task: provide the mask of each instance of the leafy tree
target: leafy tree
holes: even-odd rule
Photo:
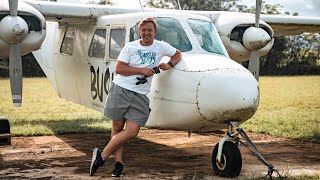
[[[285,60],[286,55],[284,50],[286,49],[286,45],[287,41],[285,37],[275,37],[274,45],[273,46],[269,53],[265,56],[261,57],[260,62],[261,60],[260,71],[260,75],[279,75],[284,73],[282,72],[280,72],[280,70],[284,63],[283,60]]]
[[[23,77],[44,77],[45,75],[38,63],[32,54],[33,53],[29,53],[26,55],[22,56],[22,67]],[[1,69],[0,67],[0,77],[9,77],[9,70],[7,69]],[[3,64],[9,65],[8,62]],[[4,62],[7,60],[0,60]]]
[[[320,74],[319,57],[319,34],[303,34],[302,35],[282,37],[275,37],[274,45],[270,52],[265,56],[261,58],[261,66],[260,75],[293,75],[316,74]],[[282,8],[284,7],[279,4],[270,5],[263,2],[261,13],[264,14],[273,14],[275,15],[282,14]],[[255,13],[255,7],[248,8],[247,6],[243,5],[237,5],[238,11],[242,12]],[[295,12],[291,16],[298,16],[299,14]],[[285,12],[284,15],[290,15],[290,12]]]
[[[301,75],[308,74],[320,74],[320,66],[318,65],[319,57],[319,49],[320,39],[319,41],[320,35],[318,34],[312,34],[308,33],[310,34],[304,34],[296,36],[293,36],[287,37],[287,46],[285,51],[287,60],[286,59],[284,68],[287,74],[292,74],[293,75],[297,74]]]
[[[182,10],[196,10],[209,11],[228,10],[235,6],[235,5],[238,0],[231,0],[227,1],[217,0],[180,0],[180,5]],[[151,7],[160,8],[165,8],[178,9],[179,5],[177,0],[147,0],[147,5]]]
[[[284,7],[279,4],[275,4],[271,5],[269,4],[265,4],[265,2],[263,1],[261,10],[261,14],[269,14],[276,15],[281,14],[281,11],[282,9]],[[251,13],[255,14],[256,10],[256,8],[257,7],[253,6],[249,8],[245,5],[236,5],[236,9],[238,12],[242,12]]]

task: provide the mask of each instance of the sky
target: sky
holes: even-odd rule
[[[294,12],[298,12],[299,14],[299,16],[313,16],[320,17],[320,10],[319,12],[320,4],[320,0],[275,0],[264,0],[266,4],[279,4],[283,6],[282,10],[285,12],[287,11],[291,13],[289,14],[293,14]],[[244,4],[248,6],[248,7],[255,6],[255,0],[240,0],[242,1],[241,4]]]
[[[263,0],[268,4],[280,4],[284,7],[282,8],[284,12],[288,11],[291,14],[295,13],[293,12],[298,12],[300,17],[301,16],[315,16],[320,17],[320,0],[280,0],[282,1],[276,0]],[[140,5],[139,0],[112,0],[114,3],[120,6],[127,7],[135,7],[140,8]],[[248,6],[248,7],[255,6],[255,0],[239,0],[239,4],[244,4]],[[58,1],[73,2],[80,2],[78,1],[85,2],[83,3],[90,1],[88,0],[60,0]],[[143,5],[145,0],[141,0],[141,1]],[[95,0],[98,1],[100,0]]]

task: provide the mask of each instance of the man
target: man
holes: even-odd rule
[[[123,145],[128,141],[138,135],[140,128],[146,124],[150,112],[149,105],[149,100],[146,95],[150,90],[151,83],[153,74],[155,73],[154,67],[158,67],[164,71],[169,70],[180,61],[182,56],[179,50],[176,49],[167,43],[162,41],[158,41],[154,39],[157,31],[157,26],[156,21],[152,18],[145,18],[138,24],[141,39],[127,43],[122,50],[118,58],[115,70],[117,74],[110,89],[105,109],[105,115],[112,120],[112,126],[111,139],[103,150],[104,151],[94,148],[90,170],[91,177],[97,170],[112,153],[114,152],[116,164],[112,176],[114,177],[118,177],[122,176],[123,166],[123,161],[122,157],[123,153]],[[163,56],[167,56],[171,57],[170,62],[159,64]],[[146,77],[147,81],[143,83],[136,84],[138,80],[136,80]]]

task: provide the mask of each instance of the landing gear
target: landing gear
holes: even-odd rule
[[[228,130],[226,134],[219,142],[215,147],[213,151],[212,158],[212,167],[216,175],[224,177],[231,177],[231,178],[239,176],[242,166],[242,159],[240,151],[238,147],[242,143],[237,135],[240,135],[247,144],[250,151],[264,164],[268,167],[268,172],[267,176],[269,176],[272,180],[272,175],[274,171],[277,172],[279,177],[281,178],[280,174],[275,170],[271,164],[269,164],[259,152],[250,139],[242,129],[238,127],[238,123],[232,120],[228,125]],[[234,129],[237,131],[233,132],[233,130]]]
[[[224,177],[229,177],[231,178],[239,176],[242,166],[242,159],[240,151],[237,145],[234,143],[230,141],[226,141],[223,146],[222,153],[221,161],[219,162],[216,160],[217,158],[219,144],[216,145],[213,151],[212,160],[212,166],[215,173],[217,175]]]

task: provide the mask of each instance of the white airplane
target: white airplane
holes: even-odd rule
[[[274,36],[299,34],[305,32],[319,32],[320,26],[320,18],[312,17],[298,17],[263,15],[260,21],[261,0],[257,0],[257,10],[256,15],[232,12],[198,11],[189,11],[146,9],[142,12],[138,9],[121,8],[112,6],[62,3],[39,1],[0,0],[0,60],[8,62],[13,103],[18,107],[22,102],[22,76],[21,55],[32,52],[54,89],[60,97],[96,110],[103,112],[110,84],[115,75],[114,69],[117,57],[125,43],[141,38],[136,24],[145,17],[155,17],[159,25],[156,39],[166,41],[181,51],[184,58],[172,69],[165,73],[155,74],[149,94],[151,113],[146,126],[150,128],[184,130],[189,132],[194,131],[216,130],[228,127],[227,133],[214,148],[212,158],[212,166],[215,173],[220,176],[235,177],[241,173],[242,160],[238,145],[240,141],[239,134],[248,144],[250,149],[268,168],[268,172],[272,173],[274,169],[272,165],[267,162],[257,150],[249,138],[238,125],[244,122],[253,116],[258,108],[259,100],[259,57],[268,53],[274,44]],[[249,70],[243,67],[240,63],[250,59]],[[164,58],[162,62],[167,62],[168,58]]]

